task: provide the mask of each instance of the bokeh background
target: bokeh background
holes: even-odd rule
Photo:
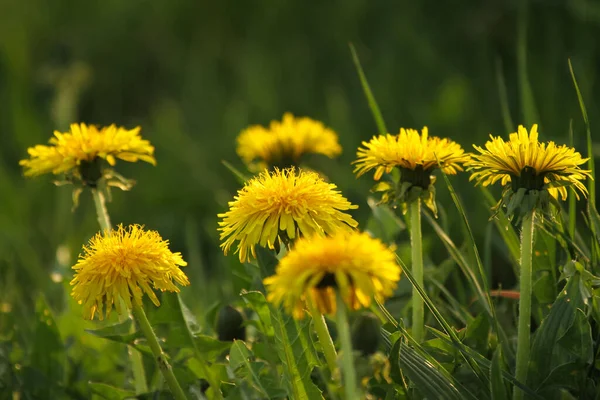
[[[27,336],[35,301],[42,292],[58,315],[80,311],[69,302],[68,289],[71,271],[82,244],[98,230],[90,194],[83,193],[79,207],[72,212],[71,187],[55,187],[50,176],[26,180],[18,163],[29,146],[47,142],[55,129],[65,131],[71,122],[142,126],[142,135],[155,145],[158,165],[118,163],[118,171],[138,182],[131,192],[114,191],[109,208],[113,223],[141,223],[160,232],[188,261],[192,286],[183,290],[185,299],[199,314],[219,300],[226,302],[236,297],[240,285],[234,272],[238,257],[220,253],[216,214],[224,211],[240,184],[222,163],[223,159],[244,170],[235,152],[235,137],[248,124],[267,124],[287,111],[321,120],[338,132],[345,152],[336,160],[314,159],[311,166],[323,170],[360,209],[354,215],[364,224],[370,212],[365,199],[372,181],[367,177],[355,180],[350,164],[361,141],[369,139],[377,132],[352,61],[348,43],[354,43],[389,129],[395,134],[400,126],[419,128],[427,124],[431,134],[452,138],[470,150],[472,143],[483,144],[489,133],[505,135],[519,124],[539,123],[543,138],[566,142],[572,120],[575,146],[585,154],[584,126],[566,60],[572,60],[594,130],[599,109],[600,3],[592,0],[384,1],[361,0],[339,1],[155,1],[129,0],[84,1],[0,0],[0,306],[0,333],[10,331],[9,324],[19,327],[16,336]],[[472,188],[465,173],[453,179],[463,199],[480,243],[490,239],[489,212],[478,189]],[[444,184],[438,186],[442,223],[456,233],[458,244],[464,238]],[[494,273],[498,282],[511,286],[512,268]],[[430,239],[426,244],[434,261],[441,243]],[[503,260],[502,248],[493,248],[486,261]],[[81,326],[63,327],[65,336],[81,334]]]

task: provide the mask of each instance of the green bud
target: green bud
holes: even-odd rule
[[[246,332],[244,324],[244,318],[241,312],[230,306],[226,306],[220,310],[217,316],[216,326],[216,330],[219,340],[221,341],[246,340]]]
[[[380,330],[381,324],[378,318],[372,313],[365,312],[359,315],[353,322],[351,335],[352,337],[352,343],[353,349],[359,351],[364,355],[369,355],[375,353],[377,350],[381,340],[381,335]]]

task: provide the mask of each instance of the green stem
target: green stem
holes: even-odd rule
[[[517,349],[516,368],[515,378],[521,383],[526,384],[527,378],[530,348],[530,330],[531,308],[532,286],[532,254],[535,210],[523,218],[521,234],[521,255],[520,278],[520,290]],[[513,400],[519,400],[523,399],[524,393],[522,390],[515,386],[513,392]]]
[[[128,353],[131,364],[132,371],[134,379],[135,389],[137,395],[148,392],[148,387],[143,362],[142,355],[136,350],[128,346]],[[96,210],[98,222],[103,232],[110,232],[112,227],[111,228],[110,218],[106,207],[104,194],[99,189],[92,189],[92,193]],[[122,323],[127,319],[128,315],[121,315],[119,319]],[[130,330],[130,333],[135,333],[135,327],[133,323]],[[123,299],[119,299],[122,305],[124,305]],[[124,306],[123,309],[127,309]]]
[[[357,380],[354,365],[354,361],[351,338],[346,305],[339,291],[337,291],[336,303],[337,311],[337,322],[338,334],[340,339],[342,354],[342,361],[343,383],[346,400],[355,400],[359,399],[357,392]]]
[[[104,194],[100,190],[96,189],[91,189],[97,214],[97,218],[102,231],[111,231],[111,224],[109,216],[106,207]]]
[[[187,400],[186,396],[178,382],[168,361],[166,356],[161,347],[142,306],[135,301],[133,301],[133,313],[143,334],[146,338],[149,346],[153,354],[158,366],[164,377],[173,395],[176,400]]]
[[[412,272],[416,282],[420,287],[424,287],[423,259],[422,248],[421,217],[421,200],[419,199],[410,203],[410,216],[411,220],[410,229],[410,233],[412,257]],[[413,286],[412,301],[412,335],[416,342],[421,343],[424,337],[424,303],[416,287]]]
[[[315,307],[314,302],[309,299],[307,302],[313,321],[317,336],[321,345],[329,368],[332,376],[337,368],[337,354],[324,318],[320,311]]]

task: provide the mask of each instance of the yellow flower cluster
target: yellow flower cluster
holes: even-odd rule
[[[306,117],[296,118],[290,113],[285,113],[282,121],[272,121],[268,128],[259,125],[251,126],[241,132],[237,139],[237,153],[252,170],[258,171],[274,167],[285,168],[293,166],[298,166],[304,154],[321,154],[331,158],[338,156],[341,152],[341,147],[338,142],[337,134],[322,123]]]

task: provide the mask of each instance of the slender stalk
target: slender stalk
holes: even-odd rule
[[[134,379],[135,391],[137,395],[148,392],[148,387],[144,369],[142,355],[136,350],[128,346],[128,353],[131,364],[132,371]],[[111,228],[110,218],[106,207],[104,194],[99,189],[92,189],[92,194],[96,210],[98,222],[103,232],[110,232]],[[124,322],[129,316],[123,314],[120,318],[120,322]],[[135,333],[135,327],[132,323],[130,333]],[[122,303],[123,306],[123,300],[119,299]],[[126,310],[126,307],[121,308]]]
[[[532,255],[535,211],[533,211],[523,218],[521,234],[521,259],[520,282],[519,319],[518,320],[518,335],[515,378],[521,383],[526,384],[527,378],[530,349],[530,329],[531,307],[532,285]],[[513,400],[519,400],[523,399],[524,393],[522,390],[515,386],[513,390]]]
[[[138,302],[134,301],[132,310],[135,317],[142,332],[146,338],[150,348],[154,356],[158,366],[166,381],[172,393],[176,400],[186,400],[187,398],[176,378],[164,352],[163,351],[153,330],[142,306]]]
[[[309,300],[307,303],[312,316],[315,330],[320,343],[323,349],[324,355],[332,376],[337,368],[337,354],[323,315],[320,312],[315,306],[313,301]]]
[[[110,218],[107,211],[106,207],[104,194],[100,190],[96,189],[91,189],[97,214],[97,218],[102,231],[111,231],[111,225]]]
[[[421,200],[419,199],[410,204],[410,216],[411,220],[410,229],[410,233],[412,257],[412,272],[417,284],[422,287],[424,282],[422,246],[421,219]],[[416,287],[413,287],[412,302],[412,336],[418,343],[422,342],[424,338],[424,303]]]
[[[337,326],[340,339],[342,354],[342,361],[343,383],[346,400],[358,400],[359,398],[357,391],[357,380],[355,371],[351,337],[346,305],[339,291],[337,291],[336,303],[337,313]]]

